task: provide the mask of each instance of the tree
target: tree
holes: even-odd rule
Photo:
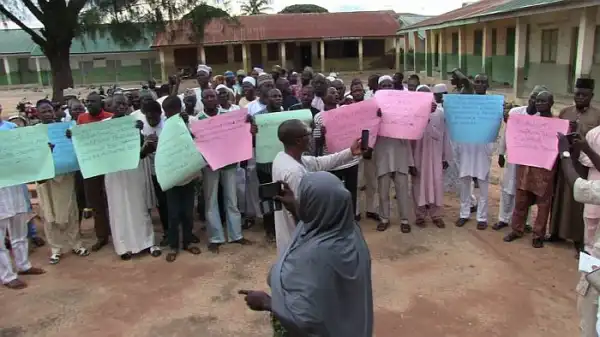
[[[0,22],[12,21],[24,31],[30,35],[33,42],[37,44],[50,63],[54,101],[62,101],[62,90],[73,86],[73,79],[69,57],[71,44],[74,38],[85,35],[93,39],[110,34],[114,41],[121,45],[130,45],[144,40],[155,33],[166,30],[167,26],[184,17],[191,22],[193,33],[198,40],[204,36],[203,28],[214,18],[231,18],[227,12],[197,0],[1,0],[0,5]],[[40,22],[43,27],[39,30],[28,27],[25,22],[33,18]]]
[[[270,6],[271,4],[271,0],[246,0],[240,4],[240,8],[243,15],[252,15],[265,14],[265,12],[272,9]]]
[[[328,13],[327,9],[317,5],[309,4],[294,4],[296,5],[291,5],[286,7],[279,12],[281,13]]]

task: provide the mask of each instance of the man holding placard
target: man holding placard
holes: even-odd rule
[[[510,242],[522,237],[524,234],[525,225],[530,207],[536,203],[538,210],[537,216],[534,223],[532,245],[535,248],[542,248],[547,224],[551,209],[554,186],[554,180],[556,172],[556,166],[554,163],[551,169],[540,167],[524,165],[518,165],[516,169],[516,186],[515,207],[512,216],[511,225],[512,231],[504,237],[504,241]],[[538,115],[545,118],[553,118],[551,108],[554,103],[553,95],[547,91],[541,91],[536,98],[536,110]],[[515,152],[509,153],[509,160],[511,160],[511,156]],[[511,137],[510,141],[514,141],[515,137]],[[512,118],[518,117],[514,114]],[[515,126],[509,125],[508,128]]]

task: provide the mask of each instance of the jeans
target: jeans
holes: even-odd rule
[[[227,229],[228,241],[231,242],[239,240],[243,238],[241,226],[241,216],[237,204],[236,177],[236,167],[234,166],[213,171],[208,166],[204,170],[204,193],[206,209],[206,219],[208,223],[207,229],[210,243],[225,243],[225,237],[219,209],[219,185],[222,184],[223,197]]]
[[[172,250],[179,250],[179,229],[181,225],[182,237],[182,246],[184,250],[190,245],[192,238],[194,201],[195,191],[195,181],[194,181],[182,186],[176,186],[166,191],[167,206],[169,219],[168,220],[168,237],[169,245]]]

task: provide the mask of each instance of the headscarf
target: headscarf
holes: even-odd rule
[[[199,64],[197,68],[197,72],[205,72],[208,76],[211,73],[212,69],[212,68],[206,65],[202,64]]]
[[[256,86],[256,79],[252,78],[254,77],[248,76],[243,78],[242,83],[248,83],[252,84],[255,88]]]
[[[300,219],[290,245],[279,258],[270,273],[269,282],[272,292],[272,311],[274,315],[290,333],[295,332],[301,335],[339,337],[371,337],[373,328],[373,307],[370,254],[360,229],[354,220],[354,216],[351,195],[340,180],[330,173],[321,171],[305,175],[299,184],[299,201],[298,214]]]
[[[384,76],[379,77],[378,82],[378,84],[381,84],[383,81],[388,80],[392,82],[393,82],[393,78],[392,77],[388,75],[384,75]]]

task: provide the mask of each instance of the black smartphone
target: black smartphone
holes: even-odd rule
[[[283,209],[283,207],[280,201],[274,200],[274,197],[280,194],[282,190],[282,184],[279,182],[272,182],[259,185],[259,195],[260,201],[259,205],[260,209],[263,214],[269,214],[275,211],[279,211]]]
[[[570,142],[568,143],[573,143],[573,141],[576,137],[577,139],[578,133],[574,132],[571,133],[569,133],[565,135],[567,139]]]
[[[362,151],[366,151],[369,147],[369,130],[362,130],[361,137],[361,149]]]

